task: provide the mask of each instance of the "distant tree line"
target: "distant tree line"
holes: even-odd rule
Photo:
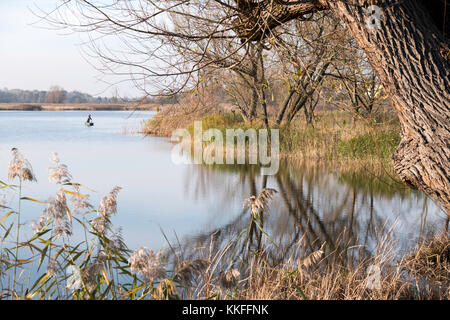
[[[5,88],[0,90],[0,103],[66,103],[70,104],[93,103],[99,104],[120,103],[128,102],[128,99],[124,99],[116,97],[95,97],[91,95],[77,91],[73,91],[69,92],[58,86],[53,86],[48,91],[32,90],[9,89]]]

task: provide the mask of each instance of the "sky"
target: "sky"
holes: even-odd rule
[[[47,90],[54,85],[58,85],[69,91],[76,90],[96,96],[113,96],[117,90],[120,96],[135,97],[142,94],[129,83],[119,84],[111,86],[100,80],[103,75],[91,65],[82,54],[82,39],[80,35],[44,28],[46,23],[33,24],[39,19],[32,13],[38,7],[44,10],[54,8],[57,0],[0,0],[0,88],[32,90]],[[102,79],[115,83],[119,79],[109,78]],[[95,63],[94,58],[89,58],[91,63]]]

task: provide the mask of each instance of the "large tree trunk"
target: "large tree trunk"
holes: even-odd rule
[[[377,73],[391,100],[402,126],[402,140],[393,157],[395,170],[404,183],[422,190],[439,201],[446,210],[450,213],[450,116],[449,61],[444,58],[441,40],[437,37],[440,33],[434,19],[427,12],[423,6],[429,5],[425,1],[409,0],[381,7],[381,19],[379,28],[370,27],[366,22],[367,17],[363,7],[349,5],[342,2],[329,2],[329,8],[337,14],[349,29],[360,46],[365,52],[372,66]]]

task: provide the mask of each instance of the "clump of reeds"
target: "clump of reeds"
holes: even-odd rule
[[[166,271],[161,260],[161,253],[156,253],[152,250],[149,251],[146,247],[142,247],[137,250],[135,250],[131,257],[128,260],[130,267],[131,272],[140,275],[144,277],[145,281],[150,283],[159,278],[164,278]]]
[[[314,127],[308,124],[302,117],[296,118],[290,123],[275,127],[280,129],[280,157],[291,162],[306,162],[318,165],[325,163],[331,164],[336,167],[369,169],[379,171],[392,170],[391,158],[400,141],[400,127],[395,114],[384,115],[381,120],[375,115],[368,118],[356,118],[353,112],[338,110],[335,111],[318,111]],[[229,128],[240,128],[244,130],[249,128],[260,129],[264,128],[263,124],[257,121],[245,123],[241,116],[223,110],[210,108],[203,109],[192,105],[179,105],[166,108],[147,122],[144,132],[148,134],[170,137],[173,131],[180,128],[185,128],[191,131],[193,122],[197,120],[202,121],[203,129],[215,128],[223,131]]]
[[[22,189],[24,182],[35,182],[37,181],[30,163],[22,154],[17,148],[12,148],[13,157],[9,164],[8,169],[8,178],[11,182],[17,179],[19,181],[18,192],[18,205],[16,211],[10,211],[10,213],[17,213],[17,222],[15,250],[15,259],[19,260],[18,256],[21,219]],[[14,290],[16,283],[16,278],[17,264],[15,264],[14,267],[12,282],[12,289]]]
[[[274,189],[270,188],[264,188],[258,195],[258,196],[253,195],[248,198],[244,200],[243,206],[244,210],[246,208],[250,208],[250,211],[253,218],[258,219],[259,219],[261,213],[267,211],[267,207],[269,202],[273,195],[278,192]]]

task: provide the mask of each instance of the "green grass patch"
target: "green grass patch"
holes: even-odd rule
[[[388,130],[384,131],[375,131],[372,133],[364,133],[347,140],[339,140],[337,151],[340,156],[355,159],[363,159],[369,157],[376,157],[382,159],[390,159],[396,148],[400,142],[400,133],[396,130]]]

